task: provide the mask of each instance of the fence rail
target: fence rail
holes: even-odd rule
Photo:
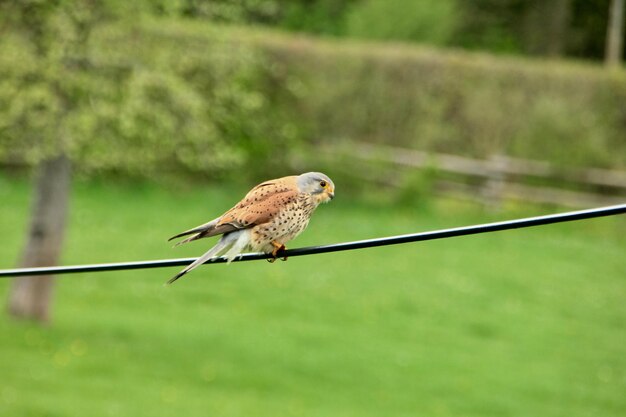
[[[500,155],[495,155],[489,159],[477,159],[448,154],[425,152],[412,149],[363,143],[358,143],[350,147],[350,155],[360,160],[384,162],[398,167],[436,170],[479,179],[478,185],[439,179],[436,183],[438,190],[444,193],[481,200],[487,204],[497,206],[504,198],[516,199],[541,203],[557,204],[574,207],[586,207],[598,204],[618,204],[626,201],[626,172],[593,168],[583,169],[563,168],[544,161],[528,160]],[[542,186],[530,185],[523,180],[529,178],[537,178],[550,182],[551,186]],[[575,185],[590,189],[586,191],[568,189],[566,185]]]

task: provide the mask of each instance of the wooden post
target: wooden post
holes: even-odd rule
[[[489,170],[487,178],[484,184],[482,194],[486,208],[491,211],[497,212],[501,210],[504,196],[504,191],[506,180],[506,171],[507,159],[501,155],[491,155],[489,159]]]
[[[31,211],[31,222],[29,228],[28,237],[22,258],[21,266],[28,267],[55,265],[60,255],[64,234],[71,178],[71,167],[69,159],[62,155],[57,157],[42,161],[39,166],[34,190],[35,194]],[[11,315],[18,318],[31,319],[42,322],[48,322],[50,318],[50,310],[53,286],[53,276],[27,276],[15,280],[9,297],[8,310]]]

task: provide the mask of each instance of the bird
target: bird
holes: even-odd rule
[[[206,223],[172,236],[168,241],[183,237],[190,236],[174,245],[176,246],[200,239],[222,235],[219,241],[203,255],[169,280],[166,284],[171,284],[206,261],[223,254],[229,264],[245,250],[260,251],[271,255],[270,262],[275,261],[278,254],[286,249],[285,244],[303,232],[308,225],[311,215],[321,203],[326,203],[333,199],[335,194],[335,185],[327,175],[319,172],[308,172],[300,175],[294,175],[270,180],[260,183],[250,190],[240,202],[220,216]]]

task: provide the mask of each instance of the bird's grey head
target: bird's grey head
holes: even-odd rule
[[[334,198],[335,187],[333,181],[325,174],[318,172],[308,172],[298,176],[296,180],[298,188],[302,192],[310,194],[316,198],[318,202],[327,202]]]

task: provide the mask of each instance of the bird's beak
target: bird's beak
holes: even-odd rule
[[[335,195],[334,193],[334,189],[330,188],[329,188],[327,192],[329,197],[332,200],[333,199]]]

